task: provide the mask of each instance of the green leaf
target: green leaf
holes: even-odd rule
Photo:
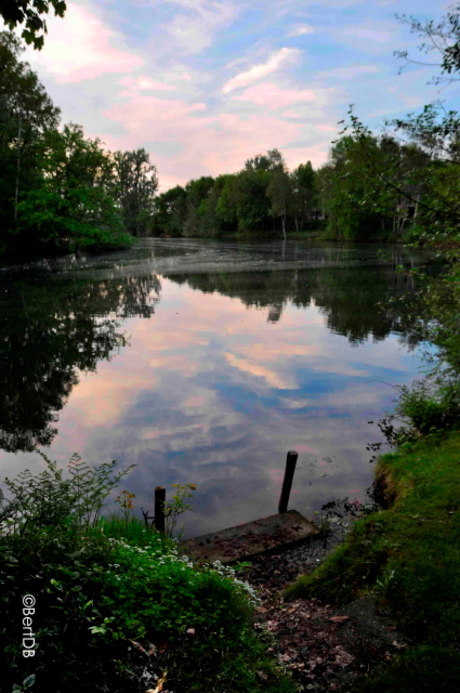
[[[26,678],[23,683],[23,690],[26,690],[35,684],[36,678],[35,674],[32,674]]]

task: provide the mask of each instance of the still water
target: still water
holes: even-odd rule
[[[366,444],[382,439],[376,425],[368,425],[392,409],[397,387],[417,377],[423,349],[415,335],[416,315],[398,298],[415,292],[414,279],[397,271],[397,265],[418,266],[427,260],[420,252],[398,248],[309,243],[244,244],[148,238],[129,251],[90,258],[68,258],[0,270],[0,477],[12,476],[26,468],[37,473],[44,463],[33,449],[35,445],[62,464],[75,451],[92,464],[116,459],[121,467],[136,464],[121,486],[136,494],[136,510],[152,508],[154,486],[181,483],[197,484],[193,513],[184,514],[185,538],[276,513],[287,450],[300,452],[290,505],[309,518],[325,503],[336,498],[364,499],[373,477]]]

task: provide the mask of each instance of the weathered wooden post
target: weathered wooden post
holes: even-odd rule
[[[157,530],[162,533],[165,533],[165,509],[166,491],[165,487],[157,486],[155,489],[155,496],[154,519],[154,525]]]
[[[278,509],[279,513],[287,512],[288,505],[296,464],[298,457],[298,453],[294,451],[289,451],[287,455],[285,472],[282,489],[280,497]]]

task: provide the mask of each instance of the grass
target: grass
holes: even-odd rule
[[[364,684],[363,691],[370,693],[397,691],[401,693],[418,693],[422,691],[459,691],[460,685],[460,432],[453,432],[442,437],[430,436],[413,445],[406,444],[396,452],[381,456],[376,473],[386,484],[389,496],[394,499],[392,506],[358,521],[347,539],[315,573],[300,578],[284,593],[287,598],[314,596],[329,602],[344,603],[370,592],[378,593],[381,601],[393,614],[399,626],[412,639],[413,647],[390,664],[385,666]]]

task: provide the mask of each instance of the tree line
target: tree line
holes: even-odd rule
[[[79,248],[111,248],[127,246],[138,236],[252,237],[283,238],[293,234],[312,234],[340,240],[400,240],[450,242],[457,237],[460,220],[460,119],[456,111],[445,111],[442,103],[427,104],[419,115],[387,122],[382,135],[376,135],[358,119],[351,107],[339,137],[332,145],[327,162],[315,170],[308,160],[290,172],[282,155],[276,148],[252,157],[237,173],[201,177],[157,195],[158,175],[145,149],[112,152],[104,150],[99,139],[86,138],[80,125],[60,123],[60,113],[27,63],[21,61],[22,43],[12,32],[0,32],[0,253],[25,251],[36,253]],[[438,23],[399,18],[427,41],[424,50],[437,50],[440,54],[440,76],[434,80],[446,84],[457,79],[460,66],[460,13],[457,7]],[[24,14],[24,38],[35,44]],[[410,63],[407,52],[398,55]],[[21,22],[9,17],[10,26]]]
[[[360,121],[351,106],[338,139],[332,145],[327,162],[314,171],[309,161],[289,173],[281,153],[275,149],[246,161],[245,167],[238,173],[189,181],[185,187],[177,186],[156,198],[150,227],[153,234],[207,236],[247,235],[286,238],[287,233],[311,231],[328,238],[351,240],[408,240],[416,242],[456,243],[460,224],[460,118],[458,112],[446,109],[442,102],[436,101],[425,106],[419,114],[385,122],[382,134],[376,135]],[[422,38],[421,51],[438,57],[439,62],[429,62],[439,68],[440,74],[433,79],[435,84],[446,86],[459,79],[460,65],[460,5],[456,5],[439,21],[420,21],[412,17],[397,16],[399,21],[409,25],[411,32]],[[407,51],[397,51],[396,55],[403,60],[403,67],[420,61],[412,59]]]
[[[414,122],[401,124],[411,135],[410,140],[401,142],[392,131],[376,137],[349,111],[349,123],[331,148],[327,163],[315,170],[309,161],[290,172],[281,153],[276,149],[248,160],[240,172],[213,177],[206,176],[171,189],[155,198],[149,230],[154,235],[213,237],[243,236],[286,238],[288,234],[314,233],[327,238],[350,240],[423,240],[437,231],[443,236],[452,235],[460,220],[459,188],[460,180],[460,161],[456,156],[448,158],[441,149],[433,149],[427,139],[427,127],[417,129]]]
[[[214,178],[207,176],[189,182],[185,187],[177,186],[160,195],[155,200],[150,231],[155,235],[220,237],[236,234],[259,236],[270,236],[278,233],[278,226],[284,238],[291,221],[299,231],[306,227],[316,203],[314,172],[310,162],[300,165],[290,174],[283,157],[276,148],[246,161],[244,169],[236,174],[225,174]]]
[[[113,248],[128,246],[134,237],[142,234],[147,220],[151,216],[154,196],[158,183],[156,168],[150,164],[148,153],[144,149],[112,152],[104,150],[100,140],[85,138],[82,126],[72,123],[61,125],[60,110],[53,103],[37,76],[21,58],[23,48],[20,40],[12,32],[0,32],[0,253],[88,248]]]

